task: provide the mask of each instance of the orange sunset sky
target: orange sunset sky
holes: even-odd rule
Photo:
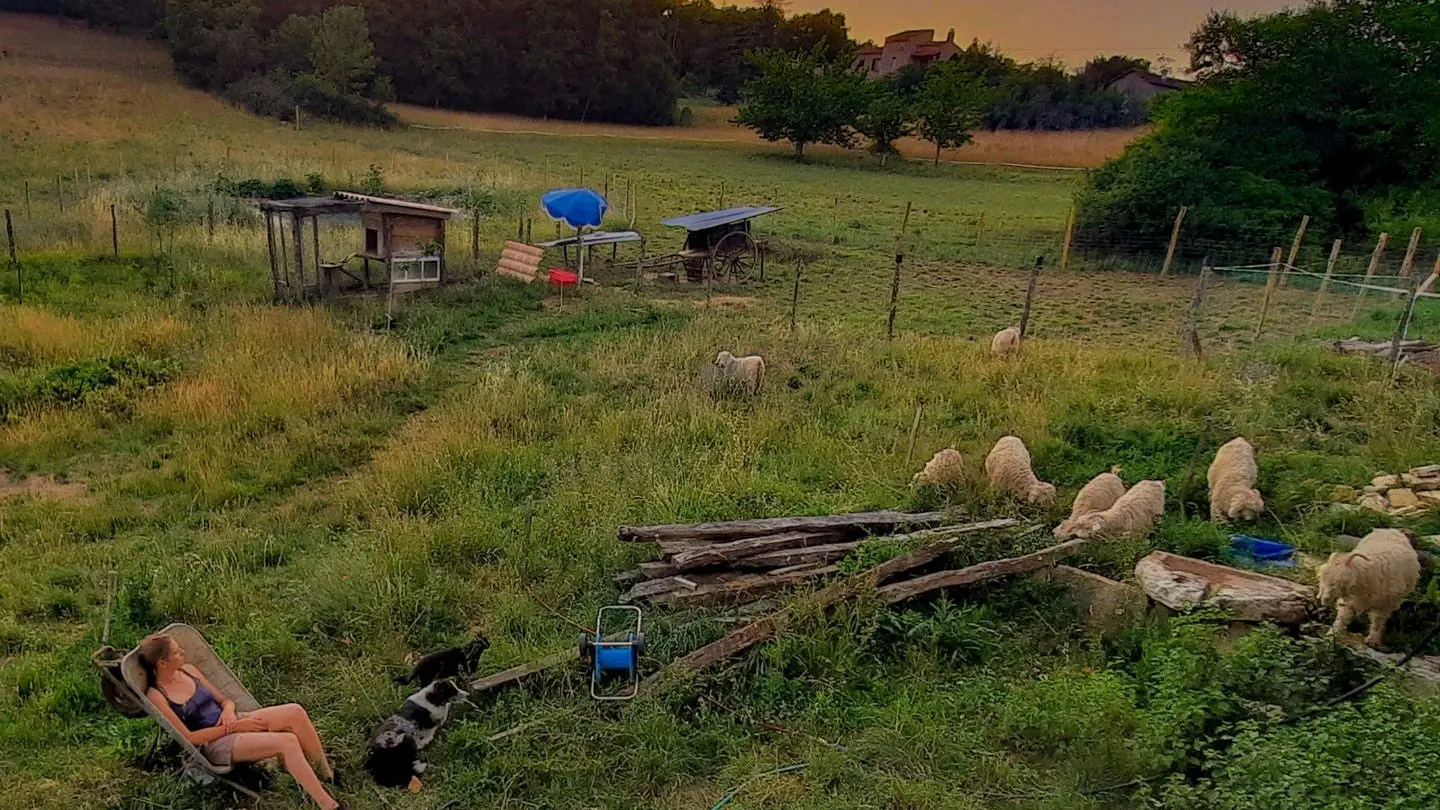
[[[1052,55],[1075,67],[1097,54],[1123,53],[1152,59],[1163,54],[1175,59],[1178,70],[1189,64],[1181,46],[1211,8],[1229,8],[1245,14],[1267,11],[1298,5],[1298,0],[1079,0],[828,0],[793,0],[787,5],[792,12],[813,11],[827,7],[846,14],[854,39],[882,41],[887,34],[911,28],[934,28],[941,39],[949,28],[955,28],[957,41],[994,41],[1003,51],[1024,62]]]

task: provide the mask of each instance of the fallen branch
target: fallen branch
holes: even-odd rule
[[[841,531],[851,536],[892,533],[900,527],[921,528],[940,526],[951,514],[940,512],[910,514],[892,511],[836,515],[785,517],[696,524],[676,524],[640,527],[621,526],[617,533],[619,540],[629,542],[697,541],[720,542],[794,532],[812,532]]]
[[[900,542],[922,538],[932,541],[911,553],[876,566],[863,573],[830,585],[805,599],[803,605],[816,609],[822,609],[875,587],[879,584],[906,571],[923,566],[954,550],[966,535],[981,531],[1014,527],[1018,522],[1012,519],[997,520],[917,533],[891,539]],[[639,688],[642,693],[652,692],[669,680],[691,676],[773,638],[787,626],[794,616],[792,608],[782,608],[682,657],[644,680]]]
[[[1007,576],[1030,572],[1047,567],[1080,551],[1090,541],[1081,539],[1072,541],[1019,557],[986,562],[958,570],[940,572],[879,588],[877,594],[885,604],[893,604],[926,593],[945,588],[967,586]]]

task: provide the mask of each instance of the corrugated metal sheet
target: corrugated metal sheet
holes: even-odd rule
[[[782,210],[778,207],[762,206],[748,206],[695,214],[664,220],[663,225],[683,228],[691,232],[707,230],[745,221]]]
[[[584,246],[604,245],[644,241],[644,237],[639,233],[634,231],[612,232],[599,231],[585,234],[583,240]],[[572,236],[565,238],[541,243],[537,243],[536,247],[547,248],[575,245],[578,237]]]

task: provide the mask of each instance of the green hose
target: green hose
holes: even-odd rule
[[[710,810],[721,810],[731,804],[735,798],[749,786],[760,779],[778,775],[802,771],[808,768],[808,763],[799,763],[781,767],[771,771],[754,776],[725,794],[717,803],[712,806]]]

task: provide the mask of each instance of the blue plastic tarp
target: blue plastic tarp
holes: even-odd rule
[[[1231,549],[1236,558],[1255,567],[1295,567],[1296,548],[1292,546],[1276,541],[1244,535],[1232,535],[1230,539]]]
[[[689,232],[703,231],[745,221],[781,210],[779,207],[761,206],[746,206],[716,211],[700,213],[663,220],[662,225],[685,228]]]

